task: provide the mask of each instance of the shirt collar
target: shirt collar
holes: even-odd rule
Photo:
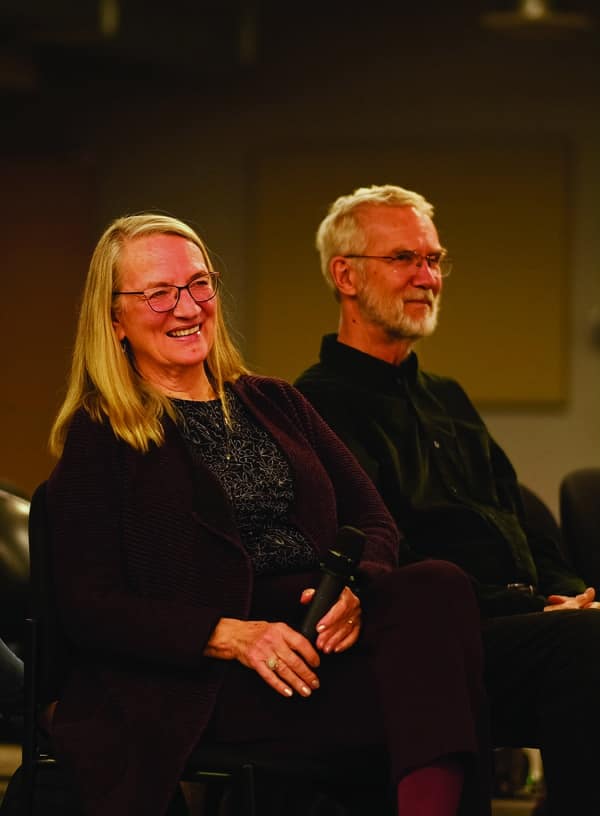
[[[321,345],[320,360],[323,364],[354,378],[359,377],[363,386],[396,390],[399,384],[414,385],[418,375],[418,361],[417,356],[413,351],[399,366],[389,363],[338,341],[336,334],[328,334],[323,337]]]

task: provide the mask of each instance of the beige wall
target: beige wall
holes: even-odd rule
[[[333,298],[327,295],[322,277],[315,273],[314,228],[333,199],[375,179],[398,180],[411,189],[418,188],[435,206],[435,217],[441,237],[454,260],[454,273],[444,284],[442,321],[436,333],[419,345],[420,360],[429,369],[458,379],[479,406],[529,410],[561,407],[567,400],[567,350],[568,340],[567,263],[569,256],[569,208],[570,154],[564,139],[547,137],[543,144],[525,134],[509,137],[459,135],[453,138],[448,133],[442,143],[424,145],[409,141],[365,151],[343,149],[302,151],[290,148],[257,156],[252,263],[254,327],[252,353],[265,371],[293,381],[313,358],[319,334],[336,328],[337,312]],[[531,303],[536,303],[545,316],[531,332]],[[285,344],[272,342],[274,337],[285,337]],[[286,305],[274,310],[273,302]],[[518,261],[507,263],[507,254]],[[520,259],[526,260],[527,275]]]
[[[93,193],[92,176],[85,162],[58,154],[21,156],[13,154],[0,157],[0,177],[2,181],[0,208],[2,272],[0,365],[2,374],[0,479],[30,492],[54,464],[47,449],[49,425],[60,403],[68,368],[82,277],[95,238],[91,229]]]
[[[445,145],[498,144],[509,167],[514,145],[564,143],[569,157],[566,178],[567,221],[564,347],[550,353],[564,354],[566,378],[563,402],[525,408],[483,409],[492,431],[511,456],[521,476],[555,508],[559,480],[566,471],[600,461],[600,349],[591,342],[591,325],[600,305],[600,235],[597,198],[600,185],[598,70],[587,45],[496,45],[477,36],[454,49],[450,38],[435,41],[434,55],[426,55],[416,38],[399,40],[383,27],[379,32],[348,31],[344,37],[292,41],[241,80],[161,91],[148,86],[120,92],[105,87],[87,97],[61,98],[59,116],[39,118],[40,138],[60,126],[47,142],[60,143],[60,151],[86,156],[94,181],[85,187],[90,199],[83,213],[78,195],[66,196],[70,204],[59,216],[62,224],[76,213],[95,236],[113,216],[150,207],[166,210],[193,222],[220,257],[228,289],[227,298],[242,345],[252,365],[262,370],[259,316],[265,304],[305,337],[305,355],[295,366],[315,360],[321,331],[335,329],[335,309],[315,321],[311,302],[301,299],[297,275],[320,276],[316,252],[301,271],[295,270],[285,301],[266,291],[257,304],[258,175],[261,157],[288,151],[350,151],[369,158],[378,151],[399,150],[405,167],[411,168],[411,145],[422,145],[442,156]],[[76,271],[54,272],[66,297],[44,300],[40,318],[40,293],[30,286],[18,289],[17,303],[1,302],[4,395],[0,412],[4,439],[0,476],[31,488],[48,473],[49,463],[43,443],[66,372],[65,345],[74,328],[73,291],[86,273],[83,265]],[[517,253],[507,240],[502,262],[512,269],[511,280],[527,279],[540,237],[529,240],[525,221],[523,245]],[[532,338],[547,331],[549,319],[541,281],[527,305]],[[13,117],[12,136],[28,127],[29,137],[17,150],[24,159],[39,147],[31,135],[32,112]],[[43,274],[44,263],[33,266],[24,257],[1,271],[5,282],[17,273],[31,281]],[[481,220],[490,219],[496,235],[503,237],[502,216],[493,208],[493,188],[479,202]],[[392,178],[361,178],[359,184],[394,182],[424,190],[417,175],[409,171]],[[508,357],[528,356],[528,339],[515,341],[507,320],[504,336]],[[491,310],[485,278],[477,290],[476,304],[484,318]],[[301,203],[317,225],[327,202],[316,198]],[[334,166],[320,166],[317,188],[328,174],[327,186],[337,190]],[[454,179],[456,197],[443,202],[461,212],[461,189]],[[278,275],[291,277],[293,262],[282,259]],[[282,177],[282,202],[293,200],[294,192]],[[481,338],[467,336],[462,343],[479,350]],[[285,348],[285,331],[272,342]],[[35,179],[29,178],[28,194],[35,196]],[[521,178],[515,163],[515,192]],[[443,239],[452,248],[450,229]],[[3,223],[4,241],[11,226]],[[534,200],[530,217],[538,217]],[[465,155],[465,174],[472,169]]]

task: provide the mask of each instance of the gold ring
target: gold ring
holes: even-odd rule
[[[266,664],[268,668],[272,671],[276,671],[279,663],[278,659],[276,655],[273,655],[266,660]]]

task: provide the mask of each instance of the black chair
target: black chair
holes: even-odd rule
[[[29,566],[28,539],[28,519],[30,500],[27,493],[11,483],[0,480],[0,635],[13,650],[21,656],[24,648],[24,621],[27,613]]]
[[[571,555],[572,562],[576,570],[589,586],[593,586],[600,594],[600,468],[590,467],[573,470],[564,476],[559,487],[560,518],[564,539]]]
[[[521,483],[519,485],[525,513],[525,525],[526,529],[534,534],[538,534],[555,540],[559,546],[563,555],[568,556],[568,551],[565,544],[560,526],[555,516],[548,506],[538,494],[528,486]]]
[[[369,812],[376,816],[393,812],[389,789],[387,760],[384,752],[347,751],[333,757],[318,757],[318,745],[314,759],[290,759],[270,755],[257,745],[234,746],[208,743],[199,745],[191,755],[181,778],[185,782],[204,784],[206,793],[202,816],[220,816],[225,812],[237,816],[263,816],[257,791],[275,787],[283,790],[295,780],[297,791],[315,790],[315,797],[351,796],[348,810],[332,803],[341,801],[329,798],[330,805],[321,813],[336,814]],[[46,485],[42,482],[32,496],[29,518],[29,544],[31,568],[31,612],[28,623],[25,682],[25,722],[21,773],[22,783],[20,813],[26,816],[48,811],[36,807],[36,787],[40,774],[58,776],[58,787],[67,785],[49,742],[40,726],[40,717],[47,704],[58,699],[70,658],[69,645],[61,629],[54,603],[51,575],[51,550],[46,512]],[[74,798],[67,795],[65,810],[74,816],[78,811]]]
[[[543,789],[543,768],[539,751],[539,742],[535,739],[522,747],[514,746],[496,747],[493,758],[494,772],[493,785],[494,795],[499,798],[514,797],[537,797]],[[550,538],[555,541],[565,556],[565,549],[559,524],[549,507],[537,493],[525,484],[521,483],[519,485],[525,516],[524,525],[528,534]]]

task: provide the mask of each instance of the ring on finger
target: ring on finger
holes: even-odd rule
[[[277,655],[272,655],[265,661],[268,668],[272,671],[276,671],[279,665],[279,661]]]

